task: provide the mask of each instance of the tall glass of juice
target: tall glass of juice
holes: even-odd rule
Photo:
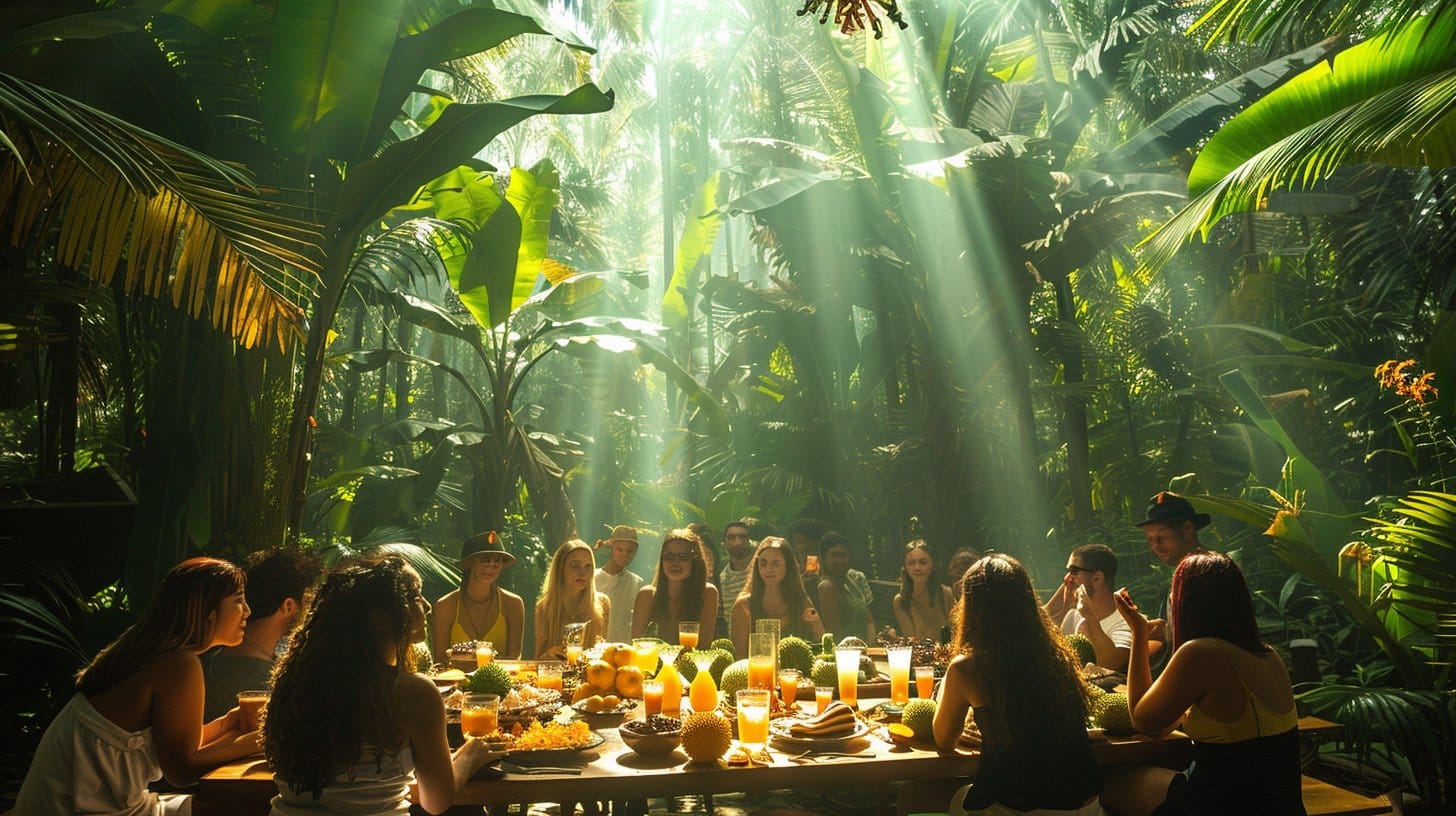
[[[650,676],[657,671],[659,642],[654,638],[639,638],[632,641],[634,652],[632,663],[640,669],[644,675]]]
[[[891,703],[895,705],[905,705],[909,699],[909,687],[911,666],[912,648],[907,646],[895,646],[887,649],[887,656],[890,679],[890,693]]]
[[[762,751],[767,743],[771,692],[763,689],[744,689],[738,691],[736,695],[739,741],[747,749],[754,752]]]
[[[775,686],[775,663],[774,654],[775,638],[771,633],[763,632],[749,633],[748,689],[758,689],[773,690]]]
[[[858,647],[846,646],[835,647],[835,654],[840,700],[853,707],[857,707],[857,688],[860,658],[862,650]]]

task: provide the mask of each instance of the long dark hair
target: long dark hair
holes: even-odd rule
[[[377,747],[381,758],[402,748],[403,736],[393,713],[393,689],[401,671],[413,670],[410,645],[411,611],[419,591],[402,558],[393,555],[343,564],[328,575],[302,625],[292,635],[290,647],[275,669],[273,688],[263,725],[264,749],[272,768],[295,792],[311,791],[317,800],[329,780],[360,759],[364,746]],[[389,665],[380,657],[383,644],[396,651],[396,665]]]
[[[671,529],[665,536],[653,582],[654,597],[650,620],[657,623],[659,636],[676,632],[676,625],[683,615],[688,615],[690,620],[696,620],[701,614],[704,592],[707,581],[706,565],[703,558],[704,544],[701,538],[689,528]],[[665,552],[667,544],[675,541],[685,542],[691,546],[694,557],[691,563],[691,572],[684,581],[678,620],[673,620],[670,610],[668,584],[670,579],[666,576],[662,558]]]
[[[199,652],[210,646],[214,623],[212,615],[225,599],[245,589],[245,573],[230,562],[199,556],[180,563],[165,576],[157,592],[137,622],[98,654],[76,677],[77,690],[90,695],[100,693],[120,682],[160,655],[180,650]]]
[[[1189,554],[1180,563],[1173,576],[1170,606],[1170,612],[1174,650],[1191,639],[1210,637],[1226,640],[1254,654],[1265,654],[1271,650],[1261,639],[1249,590],[1240,568],[1225,555],[1213,551]]]
[[[907,543],[902,553],[902,567],[900,575],[900,602],[902,609],[908,612],[911,608],[914,585],[911,577],[903,565],[904,557],[916,549],[924,550],[931,559],[932,568],[927,581],[927,591],[929,607],[934,608],[939,606],[941,600],[934,569],[934,555],[929,546],[923,539],[916,539]]]
[[[1088,709],[1084,683],[1081,678],[1075,656],[1041,606],[1026,570],[1015,558],[999,553],[981,558],[966,571],[962,583],[962,599],[956,604],[954,645],[962,652],[976,655],[976,667],[984,682],[990,704],[975,712],[985,732],[995,734],[1000,747],[1017,753],[1046,735],[1025,730],[1028,723],[1049,722],[1085,723]]]
[[[782,591],[788,608],[787,619],[796,627],[805,610],[811,606],[808,596],[803,584],[800,563],[791,544],[784,537],[768,536],[762,539],[755,550],[749,566],[750,577],[740,595],[748,598],[751,617],[756,620],[767,616],[762,605],[764,583],[758,568],[760,554],[769,549],[779,550],[785,560],[786,570]]]

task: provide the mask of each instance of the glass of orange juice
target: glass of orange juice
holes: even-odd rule
[[[260,725],[260,713],[270,697],[270,690],[250,690],[237,693],[241,730],[246,733],[257,730]]]
[[[916,681],[917,696],[922,699],[932,699],[935,679],[933,666],[920,666],[914,668],[914,672]]]
[[[581,657],[584,646],[583,642],[586,623],[581,622],[567,624],[563,628],[563,641],[567,663],[571,665],[576,665]]]
[[[907,646],[894,646],[887,649],[887,657],[890,679],[890,702],[895,705],[905,705],[909,699],[909,687],[911,667],[912,648]]]
[[[779,670],[778,676],[781,698],[786,707],[793,705],[797,698],[798,684],[802,675],[801,671],[790,668]]]
[[[467,694],[462,704],[461,725],[463,734],[468,737],[484,737],[498,730],[499,696],[494,694]]]
[[[696,649],[699,642],[700,627],[700,623],[696,621],[681,621],[678,627],[679,643],[682,649],[688,650],[692,650]]]
[[[644,717],[662,713],[664,693],[663,681],[655,680],[645,680],[642,684]]]
[[[770,633],[764,632],[749,633],[748,688],[771,690],[775,687],[775,661],[773,652],[776,638]]]
[[[632,664],[638,667],[647,677],[656,672],[658,664],[658,654],[659,642],[653,638],[637,638],[632,641],[634,652]]]
[[[493,660],[495,655],[495,651],[493,643],[488,641],[477,641],[475,648],[476,666],[480,668],[490,664]]]
[[[554,662],[544,662],[537,665],[537,686],[541,689],[553,689],[557,691],[563,690],[562,664]]]
[[[771,691],[763,689],[743,689],[736,692],[736,703],[738,715],[738,727],[739,739],[743,746],[752,751],[762,751],[767,743]]]
[[[832,701],[835,693],[835,688],[828,686],[815,686],[816,713],[823,713]]]
[[[862,650],[858,647],[848,646],[837,646],[835,650],[835,654],[840,700],[853,707],[857,707],[857,689],[860,658]]]

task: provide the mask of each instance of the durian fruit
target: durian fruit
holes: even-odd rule
[[[909,701],[902,711],[901,722],[912,730],[916,740],[933,741],[933,722],[936,710],[936,704],[934,700],[917,698]]]
[[[690,683],[696,678],[697,668],[694,658],[712,652],[713,658],[709,671],[716,684],[720,682],[723,673],[733,661],[731,654],[723,650],[716,649],[687,651],[680,652],[675,665],[684,682]]]
[[[461,689],[468,693],[475,693],[496,694],[503,698],[511,692],[511,681],[507,671],[499,662],[492,662],[474,671],[460,685]]]
[[[813,657],[810,645],[801,638],[794,636],[780,638],[778,654],[778,665],[780,669],[792,668],[808,674],[812,669]]]
[[[1094,702],[1099,698],[1108,693],[1106,690],[1094,684],[1084,682],[1085,692],[1090,704]]]
[[[681,746],[693,761],[709,762],[719,760],[730,746],[732,741],[732,730],[726,718],[714,711],[690,713],[682,724]]]
[[[1091,641],[1086,635],[1076,633],[1063,636],[1076,655],[1079,667],[1090,663],[1096,664],[1096,651]]]
[[[821,659],[814,662],[811,669],[810,677],[815,686],[823,686],[836,687],[838,680],[837,668],[835,663],[832,659],[826,660]]]
[[[718,686],[728,700],[732,700],[737,691],[748,688],[748,659],[743,659],[730,664],[723,672],[718,682]]]
[[[1128,698],[1125,694],[1118,692],[1108,692],[1097,698],[1092,705],[1092,719],[1095,726],[1103,728],[1110,735],[1130,734],[1135,732],[1131,717]]]
[[[708,648],[713,649],[722,649],[730,656],[730,663],[736,658],[736,654],[733,642],[730,638],[721,637],[712,641]]]

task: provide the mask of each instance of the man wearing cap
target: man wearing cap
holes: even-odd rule
[[[608,539],[596,541],[594,549],[600,550],[605,546],[609,548],[608,560],[595,572],[595,589],[607,595],[614,610],[628,610],[628,613],[609,616],[605,638],[611,642],[629,642],[632,638],[632,623],[630,611],[644,582],[642,578],[628,569],[639,548],[638,533],[633,527],[618,524],[612,531]]]
[[[499,586],[504,571],[515,563],[515,557],[505,549],[497,532],[490,531],[472,536],[463,542],[459,564],[462,574],[460,588],[439,599],[433,606],[432,637],[432,652],[437,663],[449,664],[450,645],[470,641],[491,642],[500,658],[519,659],[523,647],[524,603],[520,596]]]
[[[1151,497],[1145,520],[1137,524],[1143,529],[1149,549],[1160,562],[1171,568],[1176,568],[1184,558],[1193,553],[1206,551],[1199,542],[1197,531],[1212,522],[1209,514],[1196,512],[1190,502],[1174,493],[1163,491]],[[1165,617],[1151,620],[1150,640],[1166,643],[1169,641]]]

